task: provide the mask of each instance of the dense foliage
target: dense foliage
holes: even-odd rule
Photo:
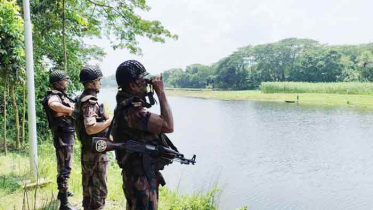
[[[1,128],[5,151],[7,154],[7,133],[6,131],[8,126],[7,122],[13,120],[9,120],[8,113],[12,113],[15,117],[12,126],[13,124],[16,145],[18,149],[20,146],[19,136],[20,132],[19,123],[19,111],[17,108],[17,100],[15,96],[15,92],[17,88],[17,84],[21,82],[24,74],[22,67],[24,63],[23,36],[23,21],[19,14],[19,10],[15,1],[10,1],[0,0],[0,75],[1,75],[0,79],[2,88],[1,97],[2,104],[1,109],[3,126]],[[11,104],[13,106],[7,106],[7,104]],[[10,93],[11,98],[7,97]]]
[[[235,52],[210,66],[195,64],[186,67],[186,70],[178,69],[171,69],[164,72],[166,84],[171,87],[190,88],[215,88],[241,90],[248,89],[257,89],[262,82],[282,81],[317,82],[328,82],[373,81],[373,43],[358,45],[346,45],[336,46],[321,44],[315,40],[307,39],[288,38],[275,43],[252,46],[251,45],[240,48]]]

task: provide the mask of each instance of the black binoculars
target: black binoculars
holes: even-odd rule
[[[149,79],[145,79],[146,84],[148,85],[148,84],[152,85],[152,81]]]

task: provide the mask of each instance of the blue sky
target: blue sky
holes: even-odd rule
[[[196,63],[209,65],[228,55],[240,47],[250,44],[254,45],[278,41],[285,38],[293,37],[314,39],[326,44],[355,44],[373,42],[373,11],[373,1],[362,0],[252,0],[148,0],[148,4],[152,9],[148,12],[139,12],[144,19],[158,20],[173,33],[179,35],[179,40],[168,39],[165,44],[154,43],[144,38],[138,39],[143,52],[142,56],[131,55],[127,50],[112,50],[107,39],[86,41],[89,43],[94,43],[104,48],[107,54],[102,62],[92,61],[94,64],[98,63],[104,71],[105,77],[114,74],[117,66],[124,60],[135,59],[143,63],[149,72],[153,74],[158,74],[165,70],[173,68],[184,68],[188,65]]]

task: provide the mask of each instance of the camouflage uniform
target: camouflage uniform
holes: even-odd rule
[[[73,157],[73,147],[75,143],[75,133],[73,125],[72,118],[66,114],[62,113],[58,113],[52,110],[49,106],[51,102],[58,102],[68,107],[74,107],[73,102],[65,94],[61,92],[56,90],[52,90],[47,92],[43,102],[44,106],[52,133],[54,146],[56,150],[57,164],[57,183],[59,192],[64,193],[68,192],[68,180],[70,176],[71,170],[71,164]]]
[[[158,207],[158,187],[165,184],[162,174],[158,171],[164,168],[162,167],[158,167],[154,164],[152,165],[152,169],[156,175],[151,178],[147,177],[144,170],[143,163],[142,154],[136,153],[129,153],[124,150],[117,150],[116,155],[119,166],[122,168],[123,189],[127,202],[127,210],[156,210]],[[130,103],[130,106],[117,106],[112,131],[113,138],[115,142],[124,142],[130,139],[148,143],[155,145],[162,145],[162,135],[158,135],[161,131],[162,125],[164,120],[161,116],[147,111],[141,106],[136,106],[136,103]],[[126,104],[128,100],[132,97],[131,94],[124,92],[118,92],[117,97],[117,104]]]
[[[91,90],[85,90],[78,99],[77,106],[82,114],[82,118],[78,120],[78,127],[77,131],[79,140],[82,142],[82,151],[81,156],[82,174],[83,196],[83,205],[84,209],[103,209],[105,205],[105,200],[107,196],[107,176],[108,156],[104,153],[94,153],[92,149],[92,137],[99,136],[104,136],[107,130],[107,129],[97,134],[89,135],[86,132],[86,128],[93,125],[97,122],[101,122],[106,120],[103,113],[99,111],[100,108],[96,96],[96,92]]]

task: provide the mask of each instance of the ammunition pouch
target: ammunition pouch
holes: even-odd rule
[[[75,132],[74,126],[73,122],[71,118],[63,117],[58,117],[62,119],[58,119],[56,120],[55,121],[57,125],[55,126],[58,133],[59,132]]]
[[[166,166],[173,163],[172,158],[168,159],[160,158],[155,164],[155,169],[159,170],[163,170],[165,166]]]
[[[64,126],[62,127],[58,127],[58,131],[65,133],[74,133],[75,131],[75,130],[72,126],[66,127],[68,126]]]
[[[166,184],[166,182],[163,176],[160,172],[157,172],[156,176],[157,178],[158,183],[162,186],[165,186]]]
[[[153,158],[146,154],[143,154],[142,159],[144,173],[150,183],[153,187],[156,187],[156,184],[154,182],[154,178],[156,178],[159,184],[163,186],[166,184],[166,183],[163,177],[159,171],[164,169],[164,165],[165,166],[173,162],[171,161],[160,158]]]

